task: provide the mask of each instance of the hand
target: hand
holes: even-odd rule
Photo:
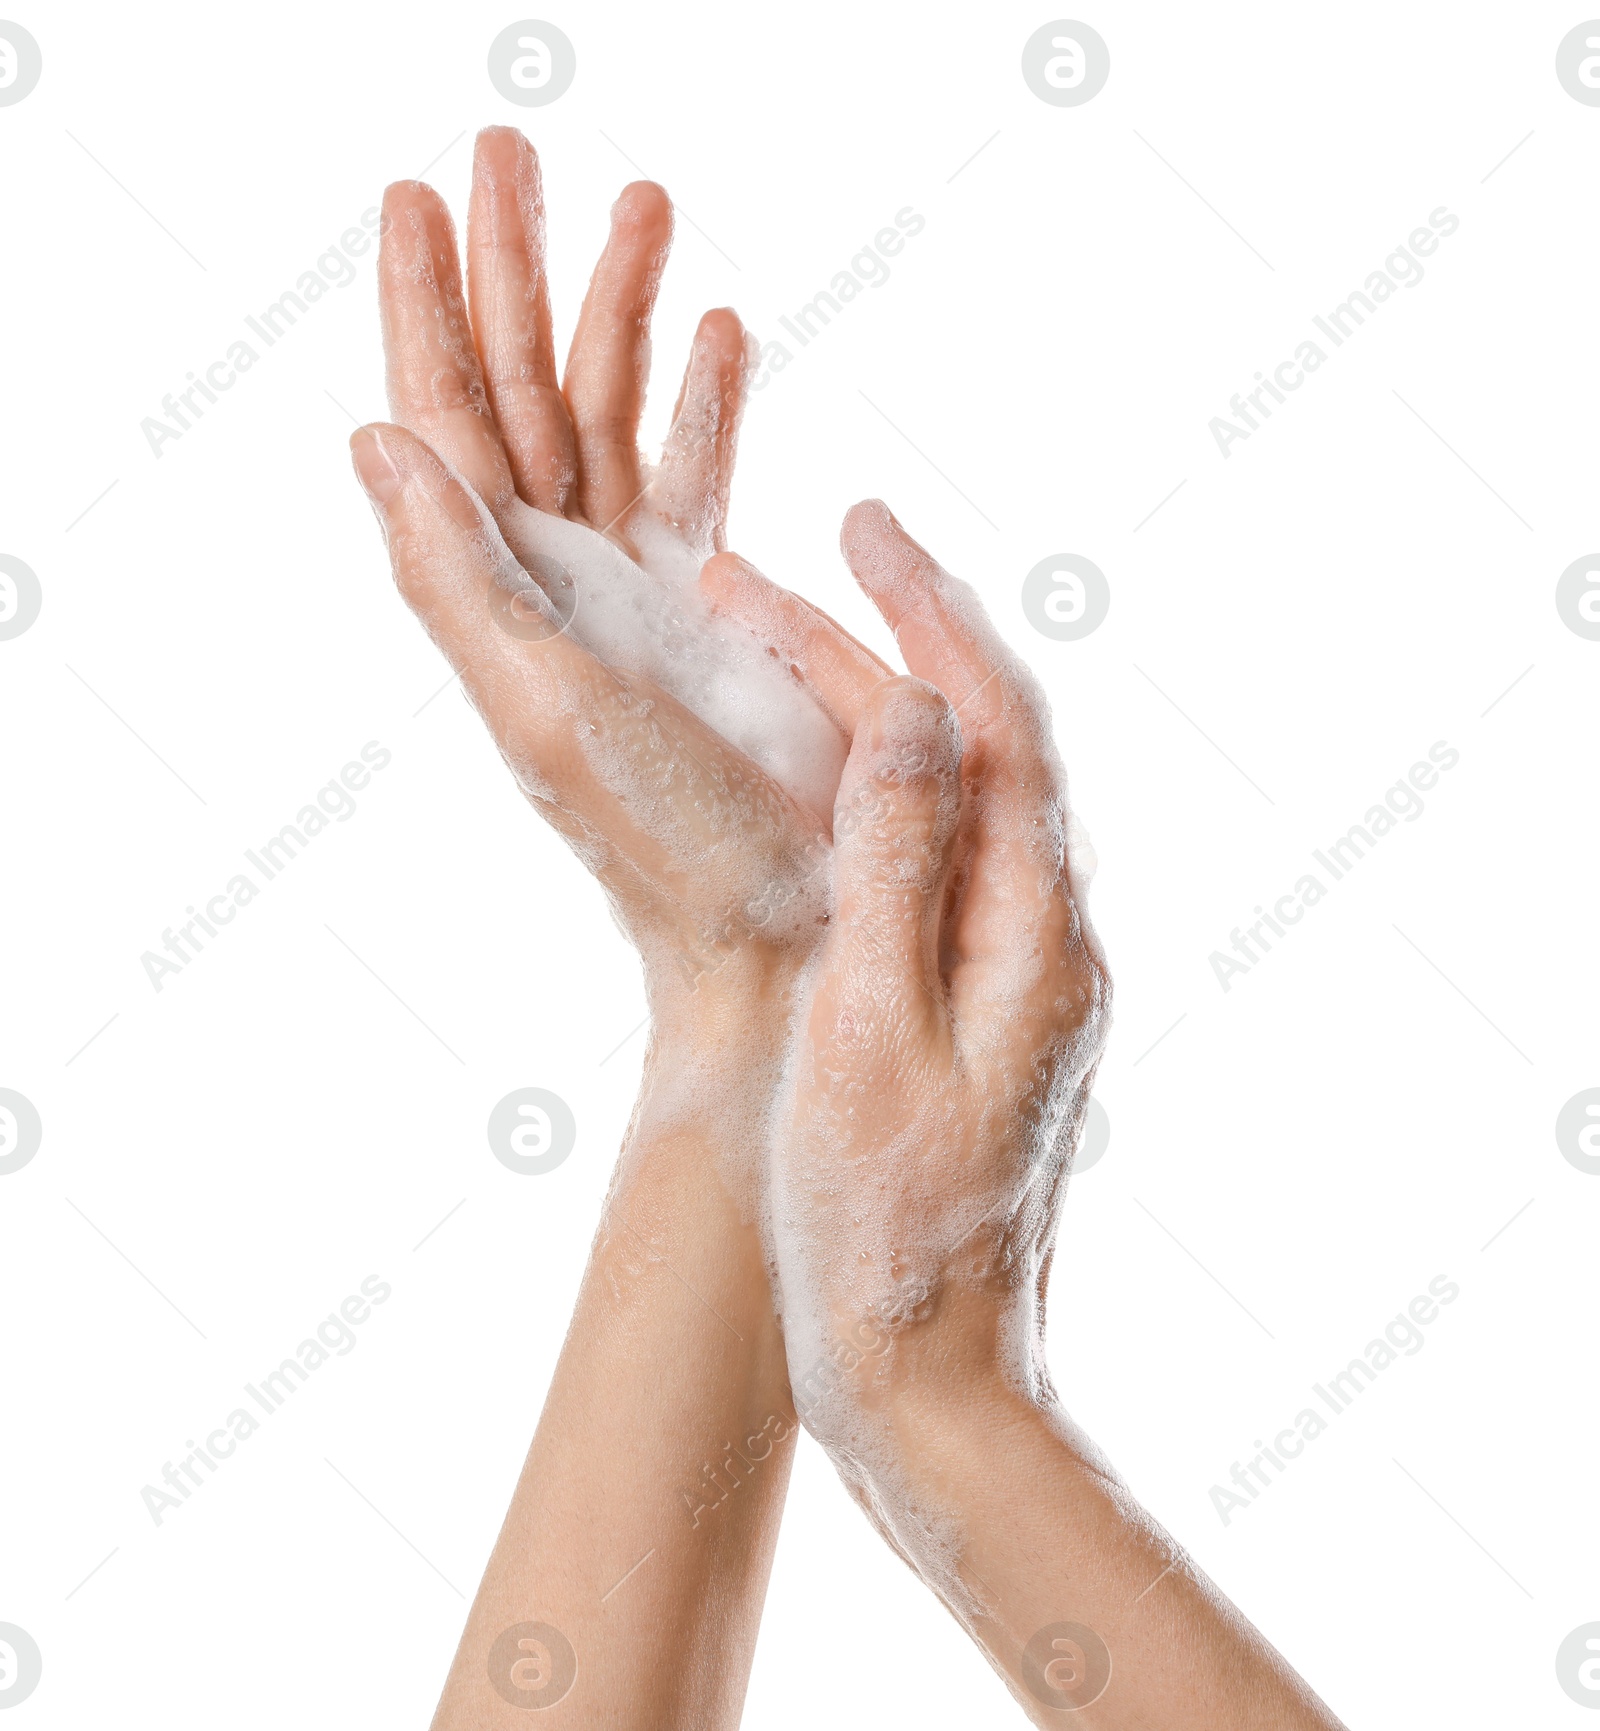
[[[1042,1318],[1057,1214],[1109,1017],[1110,976],[1083,907],[1089,865],[1037,685],[989,625],[975,595],[910,539],[880,503],[851,511],[842,542],[854,574],[893,628],[911,674],[863,690],[836,807],[834,915],[797,1018],[791,1085],[770,1149],[771,1239],[794,1405],[878,1529],[961,1621],[1038,1725],[1082,1709],[1107,1731],[1159,1725],[1182,1731],[1337,1731],[1334,1717],[1149,1516],[1058,1402],[1045,1365]],[[754,621],[760,611],[803,622],[802,605],[771,591],[729,603]]]
[[[733,312],[708,313],[700,324],[665,456],[655,471],[642,464],[635,444],[648,362],[648,321],[670,236],[670,207],[662,190],[642,181],[624,190],[577,326],[564,384],[556,385],[537,159],[520,133],[496,127],[478,138],[469,224],[469,296],[463,297],[450,217],[432,189],[404,183],[388,191],[380,280],[392,408],[404,428],[365,428],[353,442],[357,466],[384,523],[399,587],[463,680],[523,789],[594,870],[645,959],[654,1007],[665,1009],[668,982],[693,989],[737,957],[739,978],[767,979],[775,962],[805,952],[819,937],[827,890],[827,819],[847,740],[827,708],[827,672],[816,681],[819,703],[741,626],[715,616],[694,584],[701,564],[721,542],[748,363],[746,334]],[[883,665],[817,614],[836,659],[860,679],[883,677]]]
[[[1039,1324],[1054,1225],[1090,1084],[1109,1027],[1110,979],[1085,911],[1063,773],[1038,685],[989,624],[976,596],[909,538],[882,504],[866,503],[849,513],[842,543],[853,573],[894,630],[913,677],[882,680],[864,692],[835,812],[835,907],[807,1009],[802,1010],[792,1089],[772,1160],[773,1235],[792,1378],[799,1408],[824,1442],[864,1446],[859,1406],[873,1384],[846,1377],[807,1410],[807,1376],[836,1342],[884,1331],[892,1338],[961,1313],[987,1316],[987,1355],[1027,1387],[1043,1379]],[[876,1373],[892,1380],[893,1348]]]

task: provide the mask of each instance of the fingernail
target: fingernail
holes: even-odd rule
[[[363,428],[353,435],[350,443],[353,465],[358,478],[374,505],[384,506],[401,486],[401,476],[377,434]]]

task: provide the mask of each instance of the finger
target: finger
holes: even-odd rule
[[[550,301],[545,262],[546,225],[538,158],[528,141],[514,127],[498,126],[481,130],[476,143],[468,228],[468,286],[472,328],[489,404],[500,433],[517,492],[525,502],[545,511],[560,515],[576,505],[577,449],[571,418],[559,384],[554,355]]]
[[[568,358],[563,390],[574,422],[580,469],[578,501],[585,520],[602,531],[608,531],[639,497],[642,484],[638,451],[638,429],[649,365],[649,323],[671,239],[672,213],[665,191],[653,183],[640,181],[626,187],[613,207],[609,239],[591,280]]]
[[[944,570],[904,529],[881,501],[864,501],[847,512],[840,542],[853,574],[894,631],[909,670],[939,686],[955,706],[970,757],[981,743],[980,770],[992,785],[997,780],[1047,799],[1059,794],[1063,774],[1051,734],[1048,707],[1036,679],[992,625],[974,589]]]
[[[391,411],[397,421],[431,446],[494,511],[509,503],[514,491],[510,469],[491,414],[463,294],[453,224],[439,194],[419,182],[399,182],[386,189],[380,261],[380,297]]]
[[[848,739],[854,734],[863,706],[876,687],[895,671],[818,607],[772,582],[736,553],[719,553],[705,564],[700,575],[700,588],[714,610],[736,618],[793,671]]]
[[[893,1015],[883,993],[922,1016],[930,1007],[942,1013],[940,931],[945,879],[960,805],[961,742],[951,705],[937,689],[918,678],[894,677],[879,683],[861,712],[834,813],[835,914],[828,942],[827,978],[846,1005],[864,992],[875,999],[875,1012]]]
[[[652,498],[703,558],[722,549],[738,434],[756,349],[737,314],[725,307],[705,313],[697,330],[672,426],[651,488]]]
[[[459,674],[505,749],[511,728],[527,730],[551,726],[565,699],[581,699],[600,687],[607,671],[562,629],[561,618],[519,566],[486,508],[431,448],[407,430],[382,424],[358,430],[351,440],[352,462],[383,527],[397,586],[434,641]],[[537,688],[538,701],[519,705],[516,699]]]
[[[1053,1015],[1059,959],[1086,940],[1086,927],[1073,901],[1068,859],[1065,779],[1051,734],[1048,709],[1035,679],[995,630],[972,589],[946,572],[908,535],[880,501],[858,504],[847,515],[841,543],[852,571],[894,630],[910,671],[936,684],[951,697],[961,732],[967,795],[957,849],[956,897],[946,932],[946,948],[956,964],[951,998],[959,1020],[988,1013]]]

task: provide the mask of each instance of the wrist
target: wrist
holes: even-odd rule
[[[684,1231],[726,1230],[728,1221],[753,1229],[760,1216],[761,1172],[772,1106],[787,1057],[797,966],[745,958],[695,987],[647,976],[650,1021],[638,1097],[613,1183],[613,1195],[649,1199],[657,1217],[678,1219]]]
[[[785,1315],[790,1380],[797,1413],[888,1541],[905,1555],[957,1616],[976,1628],[984,1615],[986,1567],[973,1551],[993,1526],[1014,1522],[1017,1511],[1007,1499],[1008,1472],[996,1463],[1026,1467],[1015,1476],[1032,1483],[1032,1463],[1069,1456],[1076,1469],[1104,1481],[1110,1471],[1073,1427],[1043,1375],[1028,1373],[1039,1353],[1014,1351],[1017,1312],[1034,1312],[1032,1303],[1006,1302],[969,1290],[940,1296],[928,1317],[890,1330],[864,1320],[843,1328],[835,1318],[833,1333],[819,1353],[810,1342],[801,1349]]]
[[[791,1374],[798,1413],[825,1447],[854,1446],[864,1433],[878,1438],[881,1467],[893,1467],[896,1459],[916,1455],[930,1435],[967,1436],[1028,1410],[1044,1412],[1055,1408],[1054,1394],[1041,1370],[1042,1352],[1036,1336],[1036,1303],[1031,1293],[981,1289],[953,1284],[940,1289],[916,1318],[888,1324],[870,1310],[860,1315],[835,1308],[826,1328],[807,1327],[799,1317],[785,1316]]]
[[[749,945],[717,958],[715,967],[699,967],[676,951],[666,957],[647,953],[645,969],[646,994],[650,1012],[652,1048],[666,1058],[695,1063],[704,1054],[725,1054],[730,1069],[769,1050],[775,1038],[786,1034],[809,951]]]
[[[790,954],[752,948],[730,956],[717,972],[693,978],[647,965],[646,984],[650,1023],[634,1130],[696,1124],[720,1142],[746,1139],[766,1117],[785,1064],[802,962]]]
[[[907,1330],[898,1373],[892,1386],[896,1404],[926,1410],[983,1399],[1002,1390],[1033,1399],[1052,1396],[1042,1370],[1041,1296],[1036,1284],[1005,1278],[978,1284],[963,1280],[948,1280],[938,1289],[924,1319]]]

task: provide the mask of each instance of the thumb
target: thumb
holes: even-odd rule
[[[950,704],[934,686],[913,677],[895,677],[882,681],[868,698],[858,722],[835,807],[835,919],[829,946],[830,968],[893,990],[919,985],[940,1002],[939,942],[944,889],[960,802],[960,730]]]

